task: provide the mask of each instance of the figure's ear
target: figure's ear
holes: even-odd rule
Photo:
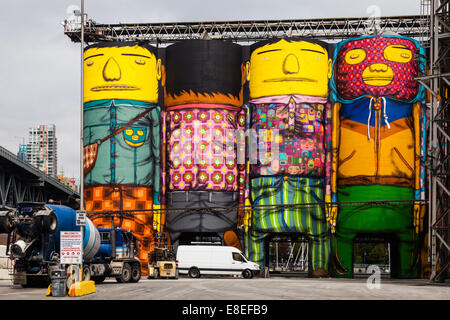
[[[161,84],[164,88],[165,85],[166,77],[165,68],[163,64],[161,67]]]
[[[161,59],[158,59],[156,65],[156,77],[158,81],[160,80],[162,76],[162,72]]]
[[[246,68],[243,63],[242,65],[241,63],[241,85],[244,85],[246,81],[247,77],[247,73]]]
[[[245,67],[247,75],[246,74],[247,80],[248,81],[250,81],[250,62],[249,60],[246,64],[246,67]]]
[[[332,61],[333,60],[329,59],[328,64],[328,79],[330,79],[332,75]]]

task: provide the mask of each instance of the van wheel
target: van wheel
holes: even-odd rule
[[[249,270],[247,269],[243,271],[242,274],[243,278],[247,279],[251,279],[253,276],[252,272]]]
[[[196,268],[192,267],[194,268],[190,268],[188,273],[189,277],[194,278],[200,278],[200,271]]]

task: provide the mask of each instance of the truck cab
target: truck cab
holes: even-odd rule
[[[136,238],[132,232],[119,228],[112,229],[110,228],[99,228],[100,240],[100,247],[97,253],[91,261],[86,261],[85,264],[90,267],[88,271],[83,270],[83,275],[84,279],[91,278],[98,283],[102,282],[107,277],[115,277],[117,281],[122,283],[139,281],[141,274],[141,265],[137,257],[138,251],[136,243]]]

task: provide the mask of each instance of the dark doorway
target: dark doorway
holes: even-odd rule
[[[269,266],[269,273],[272,275],[287,275],[308,276],[308,270],[309,257],[308,246],[308,239],[301,234],[293,233],[295,234],[275,234],[268,237],[266,244],[266,265]]]
[[[353,271],[354,277],[369,277],[374,272],[368,267],[372,266],[376,266],[380,272],[381,277],[386,278],[390,278],[391,274],[391,260],[392,252],[395,248],[391,247],[392,241],[383,236],[377,237],[365,235],[360,235],[354,239],[353,254]]]

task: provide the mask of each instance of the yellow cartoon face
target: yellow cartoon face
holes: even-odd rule
[[[267,96],[290,94],[299,94],[323,97],[328,97],[328,80],[331,76],[332,70],[332,63],[328,56],[327,50],[318,44],[311,43],[306,41],[293,41],[289,42],[283,39],[275,43],[262,46],[253,51],[251,55],[250,61],[247,65],[247,80],[249,80],[250,98],[257,98]]]
[[[135,46],[129,46],[90,48],[84,52],[84,102],[106,99],[124,99],[137,100],[155,103],[158,101],[158,81],[161,77],[161,60],[156,58],[154,54],[147,49],[136,44]]]

